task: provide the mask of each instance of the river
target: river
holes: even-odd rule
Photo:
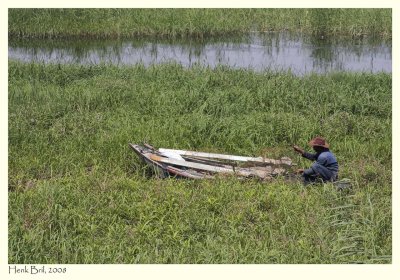
[[[27,62],[54,63],[76,63],[86,65],[97,64],[132,65],[140,63],[146,66],[171,62],[180,64],[187,68],[196,65],[214,68],[220,65],[241,69],[250,69],[256,71],[270,70],[275,71],[290,71],[298,76],[313,72],[322,74],[334,71],[369,72],[376,73],[381,72],[392,73],[392,40],[385,40],[369,37],[356,38],[348,37],[325,37],[281,32],[279,33],[252,33],[242,36],[211,38],[199,40],[189,39],[182,40],[147,38],[109,40],[10,40],[8,50],[9,59]]]

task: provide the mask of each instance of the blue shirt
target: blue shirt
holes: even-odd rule
[[[329,170],[335,173],[338,173],[339,168],[337,160],[335,156],[328,150],[330,149],[326,149],[325,151],[318,153],[314,154],[306,152],[303,153],[302,156],[310,160],[315,160],[317,164],[318,164],[325,167]],[[307,171],[306,169],[304,173],[309,173],[313,170],[309,170],[310,172],[305,172]]]

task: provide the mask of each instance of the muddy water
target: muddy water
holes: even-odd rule
[[[165,40],[144,38],[140,39],[118,40],[31,40],[9,41],[8,58],[28,62],[60,63],[98,64],[131,65],[140,63],[146,66],[163,63],[174,62],[189,68],[195,64],[213,68],[219,65],[261,71],[268,69],[276,71],[291,71],[299,76],[310,72],[325,73],[333,71],[378,72],[392,72],[392,48],[391,41],[384,41],[368,37],[355,39],[350,37],[334,38],[315,37],[286,33],[253,33],[246,36],[197,40]]]

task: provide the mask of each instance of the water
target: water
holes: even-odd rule
[[[392,46],[390,40],[386,41],[372,38],[362,38],[354,39],[350,37],[334,38],[325,38],[285,33],[253,33],[246,36],[197,40],[165,40],[147,38],[124,40],[18,40],[9,42],[8,58],[28,62],[59,63],[97,64],[131,65],[140,63],[146,66],[163,63],[172,62],[178,63],[186,67],[200,65],[213,68],[219,65],[224,65],[232,68],[251,69],[257,71],[269,69],[276,71],[285,71],[289,70],[298,75],[302,75],[310,72],[325,73],[333,71],[375,72],[392,72]]]

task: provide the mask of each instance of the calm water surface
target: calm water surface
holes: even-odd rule
[[[371,38],[362,38],[354,39],[350,37],[334,38],[325,38],[285,33],[255,33],[242,37],[217,38],[198,40],[165,40],[147,38],[124,40],[13,40],[9,41],[8,58],[28,62],[59,63],[97,64],[131,65],[140,63],[146,66],[163,63],[173,62],[188,67],[195,65],[200,65],[213,68],[219,65],[258,71],[269,69],[280,71],[285,71],[289,70],[298,75],[306,74],[310,72],[325,73],[333,71],[378,72],[392,72],[392,45],[390,40],[384,41]]]

